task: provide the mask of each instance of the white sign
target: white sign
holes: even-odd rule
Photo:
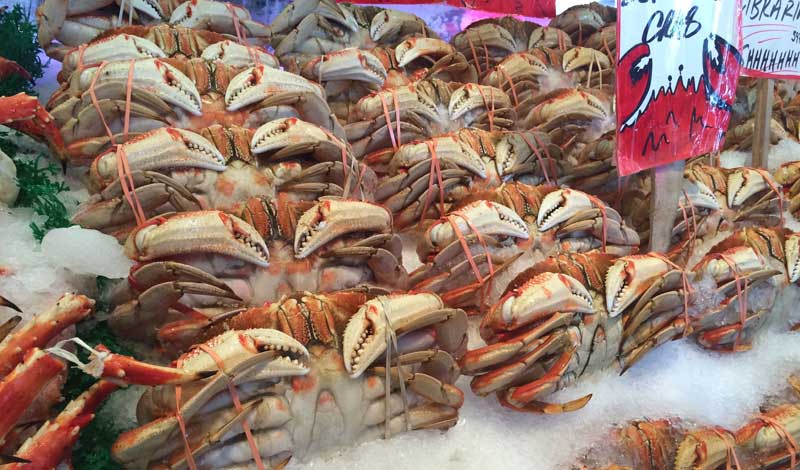
[[[618,170],[622,176],[716,150],[720,147],[729,119],[740,69],[739,38],[739,4],[737,0],[618,0],[618,61],[616,74],[618,134],[617,142]]]
[[[800,0],[743,0],[742,23],[743,48],[742,53],[744,75],[766,78],[784,78],[800,79]]]

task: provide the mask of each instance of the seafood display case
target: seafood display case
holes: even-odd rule
[[[323,0],[221,2],[214,0],[45,0],[0,3],[0,469],[148,469],[387,468],[682,469],[790,469],[800,456],[800,340],[797,336],[800,269],[800,95],[795,80],[775,80],[767,130],[771,167],[753,165],[758,83],[741,76],[720,153],[687,158],[673,221],[650,221],[656,185],[646,172],[623,177],[617,169],[617,2],[548,2],[553,17],[513,16],[446,4],[354,4]],[[651,233],[669,229],[669,250],[650,251]]]

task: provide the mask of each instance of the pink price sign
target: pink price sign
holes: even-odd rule
[[[498,13],[520,15],[532,17],[549,18],[556,16],[556,0],[446,0],[437,2],[433,0],[428,1],[412,0],[356,0],[349,3],[360,3],[386,5],[397,4],[426,4],[445,3],[452,6]]]
[[[742,33],[743,43],[742,54],[744,70],[743,75],[754,77],[780,79],[800,79],[800,1],[790,0],[743,0],[742,17]]]
[[[728,125],[740,69],[740,4],[734,0],[618,0],[618,49],[616,81],[617,143],[617,159],[619,174],[626,175],[719,150]]]

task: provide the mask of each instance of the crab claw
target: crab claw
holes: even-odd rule
[[[303,68],[303,76],[319,81],[350,80],[378,85],[382,85],[387,77],[387,71],[379,58],[371,52],[354,48],[349,48],[333,52],[324,56],[313,59]]]
[[[438,221],[428,229],[428,238],[435,246],[442,246],[454,241],[457,237],[453,226],[454,222],[461,234],[472,232],[473,228],[483,235],[499,235],[524,239],[531,238],[525,223],[515,211],[503,205],[485,200],[481,200],[472,203],[457,211],[457,216],[451,216],[447,219]]]
[[[546,195],[541,204],[537,219],[537,223],[540,231],[546,231],[568,220],[579,212],[585,210],[592,209],[594,204],[588,196],[583,192],[570,189],[559,189]]]
[[[785,244],[785,252],[787,268],[787,272],[790,282],[794,283],[800,280],[800,233],[791,233],[786,237]]]
[[[415,30],[423,33],[427,31],[427,27],[424,21],[420,18],[413,14],[389,9],[385,9],[373,17],[369,29],[370,37],[377,42],[383,42],[384,39],[393,37],[402,31],[405,30],[412,34]]]
[[[269,255],[267,246],[260,234],[251,226],[239,218],[220,211],[196,211],[177,214],[168,218],[157,218],[134,230],[130,235],[125,245],[126,254],[134,260],[147,261],[193,253],[209,253],[232,257],[262,267],[268,266]]]
[[[458,53],[453,47],[445,41],[436,38],[418,37],[414,37],[406,40],[399,44],[395,49],[395,56],[399,66],[404,67],[418,58],[425,56],[431,56],[438,57]]]
[[[776,187],[776,183],[771,182],[771,177],[765,172],[761,172],[751,168],[741,167],[730,173],[727,183],[728,206],[733,208],[742,204],[750,197],[762,191],[768,190],[771,187]],[[770,181],[766,180],[770,177]]]
[[[324,94],[320,86],[300,76],[277,69],[270,68],[261,64],[241,72],[232,78],[226,90],[225,97],[225,103],[227,111],[236,111],[254,103],[260,102],[276,92],[295,92],[300,93],[311,92],[324,99]]]
[[[273,21],[270,27],[275,31],[280,32],[284,32],[296,26],[306,17],[313,14],[317,14],[326,19],[336,22],[352,32],[357,32],[360,28],[358,22],[349,8],[338,4],[335,0],[319,0],[317,1],[291,2],[285,7]]]
[[[709,256],[696,267],[696,272],[709,275],[718,283],[726,282],[737,277],[738,275],[752,273],[766,269],[768,265],[763,256],[750,246],[737,246],[724,251],[724,258],[721,256]],[[735,264],[732,267],[730,263]]]
[[[81,64],[97,64],[107,61],[120,61],[133,59],[156,58],[163,58],[168,56],[159,46],[149,40],[141,37],[128,34],[119,34],[114,36],[94,41],[82,49],[76,48],[67,53],[63,61],[62,75],[67,77]]]
[[[401,145],[392,157],[390,164],[390,170],[394,172],[403,167],[410,168],[419,163],[432,158],[431,151],[431,145],[438,159],[468,170],[482,178],[486,178],[487,174],[486,166],[480,155],[467,143],[453,135],[447,136],[435,137],[429,140],[412,142]]]
[[[295,256],[299,259],[305,258],[315,251],[329,242],[343,235],[356,232],[371,232],[386,233],[390,231],[392,226],[391,214],[384,208],[378,205],[360,201],[331,199],[324,199],[317,203],[300,217],[297,224],[294,242]]]
[[[563,56],[562,64],[564,72],[570,72],[579,68],[593,64],[598,66],[600,70],[607,70],[612,67],[610,61],[607,55],[597,50],[586,47],[575,47],[565,52]]]
[[[493,109],[503,109],[512,107],[510,99],[506,93],[499,89],[491,86],[469,83],[459,88],[452,94],[449,102],[448,109],[451,120],[457,120],[474,110],[482,108]]]
[[[722,209],[719,201],[712,190],[706,185],[700,181],[684,179],[684,188],[685,194],[680,195],[680,204],[690,204],[691,206],[717,211]]]
[[[19,307],[12,302],[6,298],[2,296],[0,296],[0,307],[7,307],[11,309],[21,313],[22,311]]]
[[[357,378],[377,359],[386,351],[387,341],[392,342],[391,335],[400,336],[404,333],[431,325],[442,319],[437,314],[443,310],[442,300],[436,294],[423,293],[419,294],[405,294],[381,296],[364,303],[350,319],[345,329],[343,340],[343,354],[345,368],[352,378]]]
[[[119,146],[125,152],[131,171],[140,170],[144,171],[151,170],[157,171],[169,168],[199,168],[220,172],[226,170],[226,163],[225,159],[216,147],[204,137],[194,132],[175,128],[160,128],[139,136],[124,143]],[[98,156],[93,162],[90,169],[90,174],[92,181],[103,187],[118,177],[117,160],[117,149],[113,149]]]
[[[619,315],[647,290],[653,279],[663,275],[672,269],[666,261],[658,257],[650,255],[634,255],[618,259],[608,270],[606,276],[606,306],[609,316],[613,318]]]
[[[346,145],[318,126],[296,118],[284,118],[268,122],[255,131],[251,141],[251,151],[255,154],[261,154],[277,150],[273,157],[280,158],[291,156],[303,153],[316,153],[320,151],[326,154],[328,160],[336,160],[341,161],[341,149]]]
[[[199,92],[193,82],[179,70],[160,59],[144,59],[133,62],[133,87],[151,92],[166,102],[181,108],[190,113],[198,116],[202,114],[202,104]],[[127,84],[131,68],[131,62],[127,61],[109,63],[102,67],[89,67],[80,74],[80,83],[81,89],[89,89],[96,74],[100,71],[101,75],[97,78],[96,85],[111,83]]]
[[[241,6],[209,0],[194,0],[182,3],[176,6],[169,19],[170,25],[181,26],[196,29],[206,29],[223,33],[235,33],[242,34],[245,38],[250,37],[260,38],[269,34],[266,26],[252,20],[249,11]]]
[[[204,348],[197,348],[182,356],[179,360],[181,367],[187,371],[197,372],[218,370],[218,364],[224,364],[227,369],[233,369],[247,360],[261,353],[268,352],[274,353],[274,357],[269,362],[266,369],[268,377],[300,376],[308,373],[309,352],[302,344],[290,336],[278,330],[262,328],[243,330],[230,330],[206,342]],[[207,352],[208,347],[215,352],[213,356]]]
[[[545,272],[534,277],[518,288],[510,292],[497,303],[483,321],[482,327],[491,325],[493,330],[503,330],[510,331],[538,321],[551,315],[555,312],[567,312],[590,313],[594,312],[594,304],[590,293],[579,281],[568,275]]]
[[[254,47],[246,45],[230,40],[225,40],[210,45],[204,49],[201,54],[201,58],[211,61],[219,60],[232,67],[245,67],[252,66],[255,58],[256,63],[262,64],[274,69],[277,69],[280,65],[276,58],[271,54],[258,47]]]

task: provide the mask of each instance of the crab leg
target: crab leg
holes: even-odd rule
[[[0,376],[7,374],[21,362],[27,351],[36,348],[44,347],[66,328],[80,321],[90,313],[94,305],[94,301],[82,295],[65,294],[58,300],[56,304],[35,317],[18,330],[10,335],[0,342]]]
[[[60,132],[52,117],[45,109],[36,98],[22,93],[8,97],[0,97],[0,124],[7,125],[31,136],[44,139],[61,161],[66,161],[66,150],[64,141]]]
[[[135,200],[139,201],[146,214],[150,214],[154,210],[167,204],[176,211],[180,212],[201,210],[201,203],[185,187],[169,177],[156,172],[135,170],[125,177],[133,181]],[[135,219],[134,211],[124,194],[120,180],[117,180],[98,194],[93,196],[85,202],[80,210],[73,216],[72,221],[82,227],[103,230],[107,230],[133,223]],[[123,238],[128,233],[122,233]]]
[[[36,398],[40,390],[59,373],[64,370],[65,366],[62,362],[49,355],[37,348],[25,349],[24,359],[0,381],[0,406],[4,411],[0,416],[0,442],[13,429],[19,419]]]
[[[81,430],[89,424],[94,417],[94,413],[107,397],[117,389],[117,385],[108,381],[102,380],[68,404],[66,408],[54,419],[45,423],[34,436],[28,439],[16,453],[17,457],[31,462],[8,465],[7,469],[20,470],[34,468],[54,468],[69,456]]]

